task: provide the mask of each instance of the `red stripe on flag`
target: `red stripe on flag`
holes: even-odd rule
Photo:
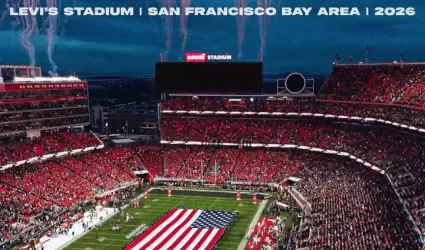
[[[153,237],[140,248],[138,249],[144,249],[148,247],[159,238],[162,234],[166,232],[169,228],[170,227],[166,226],[159,231],[161,232],[156,233],[154,237]],[[185,209],[173,219],[174,220],[167,224],[170,225],[172,225],[176,223],[183,217],[187,210]],[[145,236],[146,237],[150,235],[151,234],[144,234]],[[160,223],[156,223],[154,224],[158,224]]]
[[[177,210],[176,208],[174,209],[173,209],[159,220],[155,225],[149,228],[140,236],[126,247],[125,246],[124,250],[129,250],[136,246],[139,243],[144,239],[143,235],[148,235],[153,231],[160,225],[173,215]]]
[[[192,241],[196,239],[196,238],[202,231],[203,230],[199,228],[197,229],[196,230],[196,231],[188,241],[183,246],[181,249],[183,250],[188,249],[188,248],[192,242]]]
[[[192,223],[198,219],[204,211],[200,210],[182,209],[173,209],[159,220],[134,241],[127,246],[124,250],[166,250],[170,249],[177,250],[211,250],[216,244],[219,238],[223,235],[225,228],[191,228]]]
[[[212,233],[213,229],[211,228],[207,229],[203,229],[206,230],[207,230],[207,231],[196,245],[193,249],[194,249],[198,250],[206,240],[211,233]]]
[[[208,250],[213,249],[214,246],[218,240],[224,232],[224,229],[222,228],[220,228],[213,238],[209,243],[205,249]]]
[[[168,233],[167,237],[166,237],[153,249],[156,250],[160,250],[162,246],[164,246],[175,234],[179,232],[179,230],[187,224],[197,212],[197,210],[193,210],[185,220],[178,226],[175,229]],[[181,239],[181,237],[179,237],[176,241],[182,240]],[[171,249],[173,248],[168,248]],[[189,228],[190,230],[190,227]]]
[[[188,235],[191,230],[195,230],[197,229],[193,229],[189,227],[190,228],[188,228],[182,233],[181,237],[180,237],[170,245],[169,249],[175,249],[180,242],[182,240]],[[184,249],[183,247],[182,249]]]

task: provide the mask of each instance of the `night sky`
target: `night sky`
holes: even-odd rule
[[[407,7],[415,7],[416,16],[378,17],[367,16],[357,17],[328,17],[324,16],[284,17],[280,16],[268,17],[264,63],[265,74],[272,74],[296,71],[308,74],[328,74],[331,68],[333,59],[337,53],[346,62],[351,55],[354,61],[364,60],[365,46],[370,48],[369,61],[377,62],[398,60],[403,53],[405,61],[425,61],[425,33],[424,26],[425,2],[421,0],[398,1],[394,0],[347,0],[331,1],[309,0],[298,1],[292,0],[272,0],[272,6],[280,8],[284,6],[292,7],[301,6],[321,7],[340,6],[374,7],[378,6]],[[160,53],[166,51],[164,17],[132,16],[131,17],[83,16],[60,17],[57,25],[53,58],[60,74],[76,72],[82,74],[111,74],[152,75],[154,71],[154,62],[159,61]],[[188,37],[186,51],[217,53],[231,53],[236,60],[238,54],[236,17],[195,17],[191,16],[188,20]],[[20,41],[20,32],[22,25],[17,26],[14,18],[6,14],[0,26],[0,64],[29,64],[30,60],[27,53]],[[74,7],[74,2],[77,7],[127,7],[143,7],[162,6],[163,1],[149,0],[57,0],[64,7]],[[258,22],[258,17],[249,17],[247,23],[241,61],[257,61],[260,44]],[[41,66],[47,71],[51,68],[46,51],[47,45],[47,37],[41,17],[39,23],[40,29],[39,34],[33,34],[30,39],[35,47],[36,55],[36,65]],[[183,60],[182,40],[179,25],[179,16],[174,18],[172,47],[167,56],[169,61]],[[230,7],[234,5],[234,0],[192,0],[192,6],[207,7]],[[257,1],[249,0],[249,6],[255,6]],[[6,10],[5,0],[2,0],[2,11]]]

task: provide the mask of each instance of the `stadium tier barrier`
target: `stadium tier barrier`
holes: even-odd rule
[[[406,105],[389,103],[383,103],[369,102],[349,101],[335,100],[319,99],[315,99],[316,102],[329,103],[348,104],[358,105],[362,105],[377,106],[375,105],[390,107],[401,108],[415,110],[421,111],[425,111],[425,107],[418,107]]]
[[[290,144],[271,144],[249,143],[242,143],[244,144],[236,143],[212,143],[208,142],[186,141],[169,141],[161,140],[160,142],[161,144],[180,145],[216,146],[238,147],[243,148],[241,147],[258,148],[271,148],[290,149],[309,150],[307,151],[318,152],[328,154],[332,154],[350,158],[350,159],[355,161],[381,174],[385,174],[384,170],[356,156],[346,152],[341,152],[333,150],[306,146]]]
[[[112,190],[110,190],[96,196],[96,197],[101,198],[110,194],[112,194],[117,191],[123,189],[124,189],[130,186],[137,185],[140,183],[136,180],[132,180],[126,183],[121,184],[119,187]]]
[[[138,175],[149,174],[149,171],[145,170],[141,170],[139,171],[133,171],[134,174]]]
[[[77,149],[69,151],[60,152],[52,154],[48,154],[38,157],[33,157],[28,159],[5,165],[1,167],[0,168],[1,172],[11,168],[29,163],[33,163],[38,162],[45,161],[54,157],[57,158],[63,157],[69,155],[73,155],[78,154],[83,152],[87,152],[95,150],[104,148],[105,147],[102,143],[102,145],[88,147],[80,149]]]
[[[294,188],[291,188],[285,187],[285,189],[295,200],[297,205],[303,210],[307,209],[308,210],[306,214],[310,214],[312,209],[311,203],[300,193]]]
[[[315,113],[305,113],[289,112],[285,113],[281,112],[254,112],[246,111],[248,112],[232,111],[202,111],[170,110],[163,110],[162,113],[165,114],[180,114],[203,115],[222,115],[251,116],[255,115],[262,116],[269,116],[280,117],[284,116],[295,117],[299,116],[306,117],[321,117],[333,119],[349,120],[367,122],[376,122],[402,128],[408,129],[414,131],[420,132],[425,134],[425,129],[408,125],[381,119],[361,117],[355,116],[348,116],[327,114]]]

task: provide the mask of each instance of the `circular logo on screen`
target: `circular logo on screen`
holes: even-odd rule
[[[302,92],[305,89],[306,85],[306,80],[304,76],[301,74],[296,72],[294,73],[289,74],[285,80],[285,87],[288,91],[289,93],[294,94],[298,94]]]

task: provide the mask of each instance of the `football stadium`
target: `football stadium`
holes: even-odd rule
[[[162,100],[157,101],[159,141],[137,139],[129,133],[131,127],[149,112],[143,112],[133,119],[120,107],[121,113],[109,109],[105,133],[92,132],[90,122],[90,106],[87,82],[76,77],[42,77],[40,67],[1,65],[2,78],[1,125],[1,230],[2,248],[38,249],[272,249],[422,249],[424,228],[425,155],[423,135],[425,131],[424,101],[425,87],[421,77],[425,64],[336,64],[320,89],[315,84],[316,80],[295,72],[276,80],[276,91],[272,93],[255,93],[262,85],[262,63],[173,63],[159,62],[154,82]],[[188,71],[217,78],[229,73],[229,69],[236,74],[248,71],[242,79],[243,85],[223,80],[223,84],[197,85],[186,76]],[[124,134],[111,134],[124,123]],[[167,77],[176,69],[183,74]],[[138,110],[133,103],[124,110]]]
[[[0,250],[425,250],[425,65],[423,33],[425,4],[419,1],[402,8],[396,0],[376,1],[388,7],[380,8],[383,16],[375,18],[370,1],[344,1],[344,8],[358,8],[359,16],[274,16],[270,14],[246,16],[100,15],[63,15],[62,8],[112,8],[105,5],[148,10],[148,8],[236,8],[292,9],[294,2],[262,0],[213,1],[192,1],[188,0],[134,1],[7,0],[0,4],[0,210]],[[324,2],[307,0],[301,3],[314,12]],[[58,9],[56,16],[48,14],[50,8]],[[370,16],[364,16],[364,8],[370,8]]]

